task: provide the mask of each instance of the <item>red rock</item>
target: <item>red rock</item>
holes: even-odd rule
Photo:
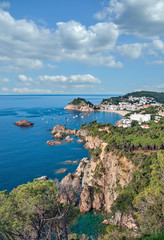
[[[31,127],[35,124],[31,122],[26,120],[21,120],[14,123],[14,124],[20,127]]]

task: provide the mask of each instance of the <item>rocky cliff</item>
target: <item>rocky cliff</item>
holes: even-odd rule
[[[67,105],[64,109],[67,110],[77,111],[86,112],[93,112],[97,110],[96,106],[90,102],[85,100],[86,99],[80,98],[76,98],[78,99],[75,99]]]
[[[85,146],[89,149],[96,150],[92,153],[90,161],[88,161],[83,169],[82,184],[82,191],[80,197],[80,202],[79,204],[80,212],[85,213],[93,209],[98,210],[104,210],[109,213],[111,212],[111,207],[117,197],[119,193],[131,180],[134,172],[136,168],[132,163],[132,162],[125,157],[121,157],[117,155],[112,152],[107,152],[106,149],[107,144],[97,137],[89,136],[87,135],[87,131],[83,130],[78,131],[78,135],[86,142]],[[137,227],[134,220],[132,216],[128,216],[117,213],[115,217],[111,220],[113,224],[125,226],[135,230]],[[98,156],[93,153],[98,149],[102,150]]]

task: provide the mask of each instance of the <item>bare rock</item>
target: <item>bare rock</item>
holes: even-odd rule
[[[20,127],[31,127],[35,124],[31,122],[26,120],[21,120],[14,123],[14,124]]]
[[[62,139],[64,136],[64,134],[60,132],[59,132],[55,134],[54,133],[53,138]]]
[[[66,127],[65,126],[58,125],[54,126],[54,127],[51,133],[54,134],[59,133],[57,132],[64,133],[66,129]]]
[[[57,138],[61,139],[66,136],[68,135],[72,135],[77,136],[77,131],[78,133],[77,129],[71,130],[73,129],[68,129],[64,126],[60,125],[56,125],[56,127],[55,125],[51,133],[54,135],[51,137],[56,138]]]
[[[122,213],[118,211],[118,213],[117,211],[114,217],[112,217],[112,219],[110,221],[111,224],[115,225],[119,226],[118,225],[129,228],[130,229],[134,231],[138,231],[138,227],[135,221],[135,220],[131,214],[127,215],[129,214]]]
[[[110,224],[108,220],[104,220],[102,223],[102,224],[107,225],[109,225]]]
[[[40,176],[42,177],[38,178],[38,180],[45,180],[43,181],[48,180],[48,177],[46,176]]]
[[[84,173],[84,172],[89,161],[89,159],[87,158],[83,158],[80,162],[74,174],[76,177],[81,178],[83,177]]]
[[[58,170],[57,169],[56,173],[65,173],[67,170],[67,168],[62,168]]]
[[[73,175],[73,174],[70,173],[62,179],[61,184],[62,186],[67,187],[79,188],[80,186],[80,179]]]
[[[100,192],[98,193],[95,192],[91,194],[94,196],[92,196],[93,202],[92,200],[92,205],[93,209],[97,210],[101,210],[104,205],[104,194]]]
[[[72,163],[72,161],[71,160],[67,160],[67,161],[64,162],[66,163]]]
[[[48,140],[50,141],[47,141],[47,144],[51,146],[63,144],[61,142],[52,140]]]
[[[83,143],[85,142],[81,139],[77,140],[78,143]]]
[[[76,161],[71,162],[74,164],[76,164],[78,163],[78,160]]]
[[[67,136],[64,140],[64,141],[69,142],[75,141],[74,140],[74,138],[72,138],[69,136]]]
[[[92,208],[92,202],[91,195],[91,191],[89,187],[84,187],[86,188],[83,188],[80,198],[79,208],[81,213],[85,213],[90,211]]]

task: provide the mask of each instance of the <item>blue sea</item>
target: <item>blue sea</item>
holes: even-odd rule
[[[64,125],[68,128],[75,128],[79,129],[81,124],[96,120],[102,123],[110,123],[114,125],[116,121],[120,120],[123,116],[113,113],[101,112],[89,113],[75,112],[64,110],[64,107],[77,96],[73,95],[43,96],[40,96],[0,96],[0,191],[5,190],[11,191],[14,188],[21,184],[27,183],[27,182],[44,175],[48,176],[49,178],[61,180],[66,175],[70,172],[74,172],[79,164],[66,164],[65,161],[69,160],[78,162],[84,157],[89,157],[89,151],[84,148],[83,144],[77,143],[78,137],[71,143],[62,142],[64,143],[62,145],[48,146],[46,142],[52,139],[51,130],[56,124]],[[91,212],[80,216],[72,227],[72,231],[79,234],[84,233],[88,234],[93,239],[97,239],[98,234],[102,232],[104,227],[101,223],[103,219],[102,215],[98,212]],[[26,128],[21,128],[13,124],[15,122],[22,119],[26,119],[34,123],[34,127]],[[90,95],[80,96],[94,103],[100,103],[103,98],[108,98],[111,96]],[[67,168],[67,172],[60,174],[55,173],[61,168]]]
[[[93,120],[104,123],[108,122],[113,124],[118,120],[122,118],[119,114],[103,112],[90,113],[72,112],[73,111],[64,110],[64,107],[77,96],[71,95],[59,95],[57,96],[0,96],[0,191],[7,189],[9,191],[21,184],[25,183],[41,176],[46,175],[50,178],[60,180],[70,172],[74,172],[77,167],[77,164],[66,164],[65,161],[69,160],[76,161],[89,156],[89,151],[84,148],[82,144],[77,143],[77,138],[71,143],[63,143],[62,145],[50,146],[46,144],[47,140],[52,140],[51,130],[57,124],[66,125],[67,128],[75,128],[79,129],[81,124],[89,122]],[[22,119],[26,119],[34,123],[34,127],[26,128],[21,128],[13,124],[15,122]],[[102,99],[110,96],[88,96],[80,96],[94,103],[100,103]],[[67,172],[62,174],[57,174],[56,171],[61,168],[67,168]]]

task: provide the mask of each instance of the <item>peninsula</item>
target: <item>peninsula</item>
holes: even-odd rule
[[[96,107],[97,106],[93,104],[89,101],[84,100],[86,99],[81,98],[77,98],[72,101],[73,102],[68,103],[68,105],[63,109],[68,110],[76,111],[87,112],[93,112],[99,109],[100,108]]]

